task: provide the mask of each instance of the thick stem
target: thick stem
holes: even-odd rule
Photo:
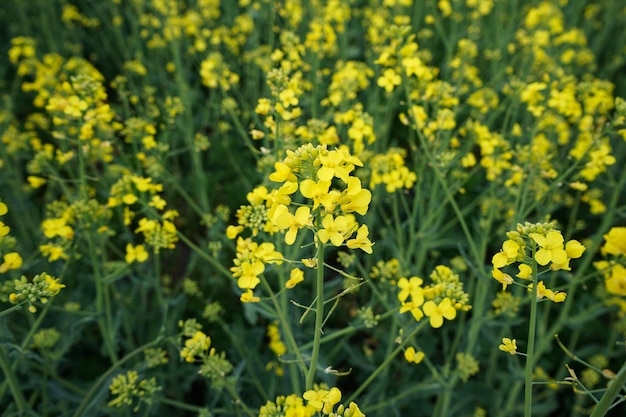
[[[525,392],[524,413],[524,417],[532,417],[532,376],[534,361],[534,353],[536,326],[537,310],[538,272],[537,263],[534,259],[535,251],[535,246],[533,246],[532,255],[533,259],[532,274],[533,279],[531,299],[531,307],[529,323],[527,353],[525,371]]]
[[[314,336],[311,359],[306,377],[306,390],[312,390],[319,356],[319,352],[321,343],[322,327],[324,319],[324,244],[320,242],[318,247],[317,260],[316,293],[315,325],[314,332]]]

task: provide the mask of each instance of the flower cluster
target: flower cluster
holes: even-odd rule
[[[384,184],[387,192],[392,193],[400,189],[411,189],[417,178],[416,174],[409,169],[405,164],[406,151],[402,149],[394,148],[389,150],[384,154],[375,154],[368,163],[371,170],[370,186],[373,190],[379,184]]]
[[[46,304],[50,297],[56,296],[65,285],[61,284],[58,279],[44,272],[35,276],[31,282],[24,276],[14,282],[14,292],[9,295],[9,301],[14,304],[19,304],[26,303],[29,305],[28,309],[31,313],[35,313],[37,309],[34,303]]]
[[[368,226],[359,224],[354,214],[366,215],[371,198],[371,192],[361,186],[361,182],[353,173],[356,167],[362,166],[362,162],[343,147],[329,151],[325,145],[314,146],[308,143],[293,151],[289,151],[283,160],[275,163],[274,170],[268,178],[271,182],[280,184],[270,189],[264,186],[257,187],[246,196],[251,205],[243,206],[237,212],[238,226],[231,225],[227,229],[227,236],[233,240],[247,229],[254,238],[261,232],[268,234],[279,232],[283,234],[286,245],[293,245],[299,239],[303,239],[302,230],[313,230],[315,246],[328,245],[360,249],[371,255],[373,243],[369,239]],[[270,242],[258,243],[249,238],[239,236],[237,242],[237,253],[231,270],[239,288],[246,291],[242,296],[242,301],[259,301],[252,292],[260,282],[260,275],[264,273],[266,264],[281,264],[285,258]],[[302,270],[294,268],[286,284],[287,288],[292,288],[304,279]],[[305,265],[314,263],[303,261]]]
[[[200,367],[199,374],[209,380],[214,388],[218,388],[223,387],[226,382],[226,376],[232,371],[233,366],[226,358],[224,352],[217,352],[215,348],[211,346],[211,338],[199,329],[199,325],[193,326],[187,321],[183,330],[183,334],[188,337],[185,341],[180,353],[180,357],[186,361],[191,363],[200,362]],[[193,328],[197,329],[190,335]]]
[[[502,249],[492,257],[493,268],[492,277],[503,285],[503,291],[509,285],[515,283],[514,278],[500,269],[515,263],[519,263],[517,277],[526,280],[532,280],[537,266],[543,267],[550,266],[545,270],[571,270],[569,264],[571,259],[580,258],[585,250],[584,246],[576,240],[569,240],[566,244],[560,231],[556,230],[552,223],[518,224],[516,230],[507,232],[508,239],[502,245]],[[542,280],[537,283],[537,295],[538,299],[546,298],[554,302],[561,302],[565,300],[566,294],[546,288]],[[530,284],[526,286],[530,290],[534,287]]]
[[[366,225],[359,225],[352,213],[366,215],[371,198],[371,192],[361,187],[361,180],[351,174],[357,166],[362,166],[362,162],[343,147],[329,151],[324,145],[314,146],[309,144],[302,146],[295,151],[288,151],[285,160],[275,163],[275,171],[268,177],[272,182],[282,183],[280,198],[275,200],[269,210],[268,215],[270,219],[281,231],[285,231],[285,240],[287,244],[294,244],[299,229],[308,228],[316,233],[316,244],[329,242],[338,247],[345,245],[352,249],[361,249],[368,253],[372,253],[372,243],[368,238],[369,231]],[[306,203],[292,202],[292,196],[297,190]],[[352,237],[356,231],[356,237]]]
[[[342,394],[338,388],[334,387],[328,389],[318,387],[307,391],[301,397],[294,394],[287,396],[278,396],[275,401],[268,401],[265,405],[260,408],[258,417],[285,416],[294,416],[311,417],[315,415],[334,417],[365,417],[365,414],[361,411],[356,403],[351,402],[347,407],[340,403]]]
[[[256,302],[260,300],[253,295],[253,291],[261,281],[259,276],[265,272],[266,265],[271,264],[281,265],[284,256],[279,252],[275,250],[275,246],[268,242],[258,243],[249,238],[238,237],[237,241],[237,252],[234,261],[234,265],[231,269],[233,275],[237,280],[237,286],[245,291],[241,296],[241,302]]]
[[[154,377],[147,379],[140,379],[138,372],[134,370],[130,370],[125,374],[120,374],[114,377],[109,387],[110,393],[116,397],[107,404],[112,407],[130,406],[136,401],[138,401],[137,405],[133,408],[133,412],[137,412],[142,404],[151,405],[155,394],[163,388],[158,386]]]
[[[111,187],[107,204],[107,208],[123,207],[122,215],[124,224],[129,227],[132,223],[137,211],[137,204],[150,209],[160,214],[160,220],[143,217],[138,221],[135,233],[143,235],[145,244],[134,245],[127,242],[125,259],[128,264],[147,261],[149,255],[144,245],[150,246],[155,254],[159,253],[161,249],[173,249],[178,239],[176,227],[172,221],[179,213],[175,210],[166,210],[167,202],[160,194],[163,190],[162,184],[154,183],[152,178],[126,174],[119,178]]]
[[[438,265],[430,276],[432,284],[423,287],[423,279],[415,276],[409,278],[403,277],[398,280],[397,285],[400,290],[397,297],[401,304],[400,313],[410,312],[416,321],[420,321],[425,316],[429,318],[430,325],[434,328],[439,328],[444,324],[444,319],[453,320],[456,316],[458,310],[467,311],[472,307],[468,304],[469,295],[463,291],[463,285],[458,276],[448,266]]]

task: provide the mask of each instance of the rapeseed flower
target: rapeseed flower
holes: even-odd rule
[[[65,288],[65,285],[61,284],[58,278],[56,278],[44,272],[35,276],[31,282],[24,275],[18,280],[14,280],[14,292],[9,295],[9,301],[14,304],[19,304],[23,302],[29,305],[28,309],[31,313],[35,313],[37,309],[33,304],[37,302],[44,304],[48,303],[49,298],[58,295],[62,288]]]
[[[183,348],[180,353],[180,357],[187,362],[194,362],[198,356],[201,356],[208,351],[211,345],[211,338],[201,331],[196,331],[192,337],[186,340]]]
[[[5,273],[10,270],[18,269],[23,265],[23,260],[20,254],[16,252],[10,252],[3,255],[3,261],[0,265],[0,273]]]
[[[569,240],[566,244],[560,231],[554,229],[552,223],[541,223],[533,224],[527,223],[524,225],[518,224],[517,229],[506,233],[509,238],[503,245],[503,249],[492,258],[493,269],[492,274],[493,278],[503,284],[503,290],[515,282],[513,277],[500,269],[515,262],[519,262],[519,272],[516,277],[527,280],[532,280],[533,269],[532,261],[541,266],[549,266],[549,270],[571,270],[569,264],[570,260],[581,257],[585,250],[584,246],[576,240]],[[553,291],[547,288],[540,282],[537,295],[538,299],[547,298],[554,302],[563,302],[566,296],[564,292]],[[533,250],[535,256],[531,258]],[[527,287],[532,289],[532,284]]]
[[[373,244],[368,238],[369,232],[367,225],[361,225],[357,231],[357,235],[356,238],[348,239],[346,243],[346,246],[351,249],[355,249],[359,248],[368,254],[372,254],[373,252],[372,248]]]
[[[412,300],[416,301],[419,305],[423,304],[417,300],[423,300],[423,290],[422,286],[423,282],[423,279],[413,276],[408,279],[403,277],[398,280],[397,285],[401,290],[398,294],[397,297],[400,302],[406,301],[410,296]]]
[[[444,318],[448,320],[452,320],[456,317],[457,311],[453,305],[450,299],[446,297],[437,305],[432,301],[426,301],[422,307],[424,313],[430,320],[430,325],[434,328],[440,328],[443,324]]]
[[[562,264],[566,262],[567,258],[567,253],[564,248],[564,239],[562,235],[559,231],[551,231],[544,235],[530,232],[529,237],[533,239],[537,244],[539,248],[535,254],[535,259],[539,265],[545,266],[552,261],[557,264]]]
[[[304,271],[298,268],[295,268],[290,271],[290,278],[286,281],[285,286],[287,288],[293,288],[298,284],[303,281],[304,281]]]
[[[298,230],[310,225],[311,221],[311,214],[309,206],[302,206],[296,209],[294,214],[290,213],[288,207],[283,204],[279,204],[273,212],[271,220],[278,228],[280,230],[289,229],[285,234],[285,243],[291,245],[295,242]]]
[[[416,351],[414,347],[410,345],[404,352],[404,357],[407,362],[411,363],[418,364],[422,361],[425,356],[424,352],[420,351]]]
[[[620,256],[618,255],[626,256],[626,227],[613,227],[604,235],[605,243],[601,249],[603,255],[611,255]]]
[[[148,259],[149,255],[147,251],[145,250],[145,246],[140,244],[141,245],[134,246],[129,243],[126,246],[126,250],[125,261],[130,264],[136,261],[140,263],[144,262]]]
[[[501,351],[509,353],[510,355],[514,355],[517,353],[516,348],[517,350],[516,339],[504,338],[502,340],[502,344],[499,345],[499,348]]]
[[[345,236],[348,232],[349,222],[347,216],[337,216],[336,218],[331,214],[327,214],[322,221],[322,228],[318,230],[318,238],[323,243],[330,241],[335,246],[341,246],[345,240]]]

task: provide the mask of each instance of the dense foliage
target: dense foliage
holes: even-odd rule
[[[279,0],[7,0],[0,10],[0,210],[0,406],[2,416],[108,416],[113,415],[244,416],[539,416],[620,415],[626,396],[626,105],[626,8],[621,0]]]

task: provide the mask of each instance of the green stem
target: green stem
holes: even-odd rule
[[[177,231],[177,235],[179,239],[192,249],[194,250],[194,252],[204,259],[208,261],[213,267],[223,275],[228,278],[232,278],[232,273],[227,269],[218,261],[216,259],[205,252],[198,246],[196,245],[188,238],[179,231]]]
[[[14,400],[20,414],[24,414],[29,407],[24,397],[12,368],[11,367],[8,359],[5,352],[4,347],[0,346],[0,369],[2,369],[7,381]]]
[[[317,367],[317,364],[319,356],[320,347],[321,343],[322,327],[324,319],[324,244],[320,242],[318,247],[317,258],[316,295],[315,324],[313,346],[310,365],[306,377],[306,390],[312,390]]]
[[[112,319],[109,293],[108,288],[101,273],[100,265],[97,254],[90,231],[87,231],[86,236],[90,260],[93,266],[93,270],[96,289],[96,305],[98,316],[98,323],[109,358],[113,364],[117,362],[118,358],[114,348],[113,337]]]
[[[626,383],[626,361],[622,366],[615,378],[611,382],[608,388],[598,403],[595,407],[590,417],[600,417],[605,416],[614,400],[618,395],[620,391]]]
[[[13,306],[1,312],[0,313],[0,318],[13,312],[21,309],[24,304],[26,304],[26,301],[25,301],[21,303]]]
[[[532,417],[532,376],[534,361],[535,333],[536,333],[537,306],[538,266],[534,258],[537,246],[533,245],[532,253],[533,263],[532,268],[533,284],[531,298],[531,307],[529,323],[527,353],[525,371],[525,392],[524,413],[524,417]]]

